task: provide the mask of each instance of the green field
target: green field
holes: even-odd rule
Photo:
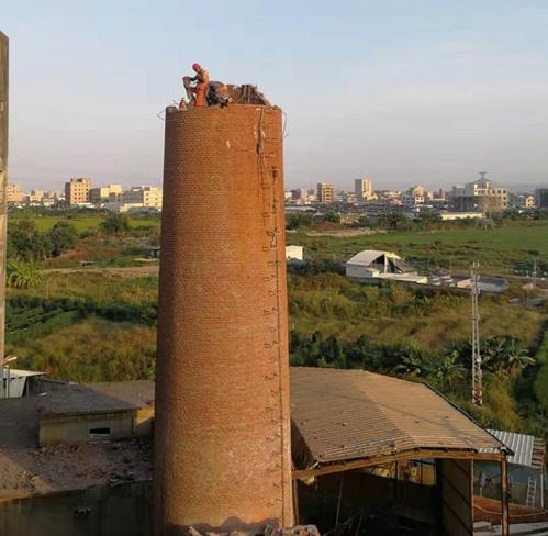
[[[440,288],[410,287],[394,283],[362,284],[344,277],[341,262],[364,249],[383,249],[399,254],[422,271],[450,268],[455,272],[467,272],[472,262],[479,262],[483,274],[515,275],[515,270],[531,270],[535,260],[541,272],[548,269],[548,221],[506,222],[490,230],[454,225],[452,230],[366,233],[338,225],[311,225],[306,231],[287,233],[287,243],[305,246],[306,267],[290,270],[288,294],[290,310],[291,362],[296,365],[356,368],[428,382],[486,426],[548,436],[548,365],[546,361],[548,302],[539,301],[545,291],[523,288],[523,280],[511,279],[506,294],[480,294],[482,356],[487,366],[484,376],[485,404],[481,409],[470,407],[469,375],[470,293]],[[71,245],[56,256],[42,258],[19,256],[15,268],[17,288],[8,288],[6,308],[6,353],[18,355],[21,367],[46,371],[51,377],[76,381],[122,380],[154,378],[157,305],[157,260],[142,260],[159,241],[158,217],[133,217],[121,232],[99,224],[108,220],[108,214],[78,214],[39,215],[20,212],[14,217],[33,222],[38,229],[45,231],[59,221],[71,222],[80,234],[75,245]],[[28,247],[22,227],[13,235],[26,253]],[[81,261],[94,261],[88,268],[80,268]],[[41,246],[39,235],[33,248]]]
[[[40,215],[42,214],[31,214],[24,211],[19,213],[15,212],[10,212],[10,222],[16,222],[23,219],[27,219],[33,222],[38,232],[45,232],[51,229],[58,222],[66,222],[74,225],[78,233],[95,230],[106,217],[97,213],[87,214],[76,214],[70,213],[66,215],[52,214]],[[155,228],[159,226],[159,222],[157,217],[153,217],[149,218],[137,216],[129,216],[128,220],[132,226],[139,226]]]
[[[451,268],[466,271],[472,262],[479,262],[483,273],[506,275],[513,274],[516,268],[532,269],[535,259],[541,271],[548,271],[548,221],[509,223],[489,230],[474,228],[445,231],[411,232],[382,232],[349,237],[327,236],[319,234],[288,233],[288,244],[305,245],[305,252],[309,257],[323,259],[345,260],[364,249],[379,249],[391,251],[432,270],[439,268]]]

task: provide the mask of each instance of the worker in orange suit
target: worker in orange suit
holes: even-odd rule
[[[202,67],[197,63],[193,63],[192,68],[196,74],[194,77],[190,77],[190,81],[196,81],[197,83],[196,87],[189,88],[194,95],[194,107],[203,107],[204,105],[206,91],[208,90],[210,80],[209,73],[207,69]]]

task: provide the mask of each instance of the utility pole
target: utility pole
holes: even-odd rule
[[[472,368],[471,375],[472,379],[471,394],[471,400],[474,405],[482,405],[483,400],[482,383],[482,374],[480,348],[480,344],[479,323],[480,319],[478,307],[479,285],[479,264],[474,262],[471,266],[471,301],[472,305],[471,320],[472,327],[471,348]]]

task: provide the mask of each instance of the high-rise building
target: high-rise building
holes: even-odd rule
[[[324,182],[318,182],[316,190],[316,202],[322,204],[329,204],[335,202],[335,195],[334,186],[328,183]]]
[[[536,208],[541,209],[548,209],[548,188],[540,188],[535,190],[535,200]]]
[[[22,203],[24,198],[24,193],[17,184],[7,184],[7,199],[8,203]]]
[[[161,229],[161,255],[159,279],[155,433],[155,529],[158,536],[172,534],[189,525],[202,532],[264,532],[266,525],[289,526],[293,525],[291,472],[287,286],[283,195],[282,110],[266,104],[232,104],[227,108],[167,108],[165,125],[164,200]],[[208,192],[207,207],[204,211],[204,192]]]
[[[90,202],[91,179],[87,178],[71,178],[70,181],[65,183],[65,201],[70,208],[81,204]]]
[[[356,201],[370,200],[373,196],[373,191],[372,184],[371,180],[367,179],[355,179],[355,188],[354,192],[356,196]]]

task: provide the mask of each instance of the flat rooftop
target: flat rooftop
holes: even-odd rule
[[[52,385],[41,399],[37,411],[42,415],[60,415],[119,412],[136,410],[154,404],[154,396],[155,382],[151,380],[137,380],[133,381],[84,383],[72,383],[56,385]]]

